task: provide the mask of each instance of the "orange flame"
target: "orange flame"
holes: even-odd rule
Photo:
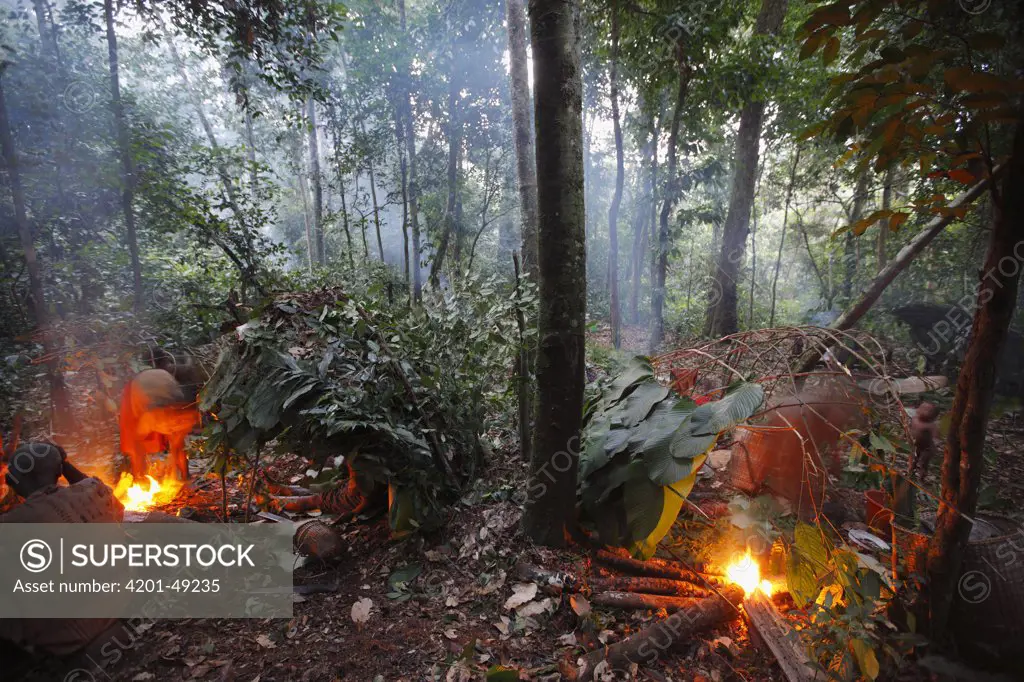
[[[149,483],[145,487],[135,482],[131,474],[123,473],[114,490],[114,494],[122,503],[126,511],[146,511],[167,503],[173,500],[181,488],[183,484],[177,480],[165,478],[159,481],[149,475],[145,476]]]
[[[726,569],[726,577],[732,583],[736,584],[742,588],[747,598],[759,590],[766,596],[771,596],[773,589],[771,581],[761,578],[759,565],[748,550],[746,554],[733,560]]]

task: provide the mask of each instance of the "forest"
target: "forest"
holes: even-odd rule
[[[0,664],[3,680],[502,681],[514,680],[849,681],[1016,680],[1024,674],[1024,330],[1024,2],[1005,0],[0,0]],[[59,541],[211,542],[260,537],[254,575],[203,569],[183,576],[97,564],[77,585],[113,580],[101,599],[73,593],[31,547]]]

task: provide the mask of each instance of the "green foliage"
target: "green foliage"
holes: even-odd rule
[[[579,476],[580,501],[584,514],[597,526],[602,542],[626,547],[637,556],[650,556],[675,519],[682,504],[692,488],[698,470],[721,433],[751,416],[761,404],[764,394],[759,384],[739,383],[731,387],[722,399],[699,406],[687,399],[676,399],[654,376],[652,367],[646,358],[636,357],[622,373],[608,380],[587,407]]]
[[[844,160],[857,156],[861,173],[872,167],[877,172],[900,164],[917,166],[921,175],[937,182],[940,188],[957,188],[977,182],[1005,147],[1005,125],[1019,121],[1014,94],[1024,86],[1019,74],[1020,47],[1006,51],[998,22],[1021,18],[1010,5],[976,17],[958,8],[952,0],[867,2],[844,0],[815,9],[801,29],[801,58],[809,58],[820,51],[826,65],[837,60],[842,42],[849,41],[851,47],[842,60],[843,69],[834,76],[828,98],[832,108],[827,119],[807,129],[805,136],[828,134],[849,146]],[[942,191],[913,201],[909,211],[964,217],[966,209],[950,209]],[[908,217],[909,210],[877,210],[851,227],[858,234],[885,218],[893,231]]]
[[[238,330],[238,339],[225,348],[216,371],[202,394],[202,407],[215,412],[218,421],[209,428],[211,450],[224,443],[239,453],[250,451],[273,439],[315,460],[343,454],[369,480],[395,485],[397,505],[392,510],[397,531],[436,520],[439,509],[472,478],[482,455],[478,437],[485,429],[487,415],[496,405],[505,406],[505,375],[513,357],[514,304],[498,298],[481,282],[480,296],[469,302],[455,300],[413,309],[358,301],[337,288],[277,297],[259,317]]]
[[[881,659],[898,663],[917,639],[911,635],[901,635],[888,617],[886,609],[894,595],[884,568],[875,558],[844,546],[836,546],[823,528],[797,521],[794,531],[794,541],[788,550],[786,575],[789,591],[798,607],[802,607],[808,615],[809,627],[804,634],[812,649],[821,671],[831,679],[844,680],[875,679],[881,674]]]

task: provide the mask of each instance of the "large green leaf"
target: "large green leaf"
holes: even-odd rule
[[[626,369],[612,380],[611,384],[604,390],[601,402],[606,405],[611,405],[622,399],[636,384],[648,380],[653,380],[654,373],[648,357],[636,356],[630,362]]]
[[[669,389],[653,381],[638,385],[613,412],[612,418],[613,424],[625,427],[635,426],[647,418],[654,406],[664,400],[669,393]]]
[[[688,411],[669,438],[663,431],[657,431],[658,440],[645,443],[643,455],[652,481],[662,485],[668,485],[689,476],[694,470],[693,460],[713,447],[720,433],[747,419],[756,412],[763,400],[763,390],[758,384],[744,383],[736,386],[721,400],[705,404]]]
[[[697,472],[707,457],[701,456],[696,459],[692,473],[685,478],[669,486],[657,486],[648,480],[646,482],[647,486],[636,485],[632,486],[634,495],[642,494],[644,488],[650,486],[647,490],[657,489],[657,494],[648,495],[652,501],[660,501],[661,508],[656,524],[649,530],[644,526],[634,526],[630,517],[632,480],[627,482],[625,499],[631,539],[629,549],[635,557],[646,559],[654,555],[658,544],[666,535],[676,520],[684,502],[692,490],[696,480]],[[640,506],[642,501],[634,498],[631,505]],[[638,515],[637,520],[649,521],[645,515]]]

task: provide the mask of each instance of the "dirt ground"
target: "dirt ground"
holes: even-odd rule
[[[329,565],[310,563],[297,569],[295,585],[318,586],[312,593],[295,595],[293,619],[265,620],[202,619],[145,623],[124,629],[116,641],[120,661],[103,669],[96,658],[81,656],[71,662],[33,657],[6,649],[0,650],[4,680],[87,682],[94,680],[140,681],[191,680],[262,682],[351,680],[360,682],[440,680],[459,682],[516,677],[487,677],[498,666],[509,666],[521,680],[572,680],[579,657],[604,643],[616,642],[666,614],[596,608],[588,613],[566,597],[557,598],[533,616],[505,606],[515,591],[517,561],[586,575],[590,567],[584,552],[554,552],[530,546],[517,532],[521,511],[515,494],[525,488],[527,466],[508,443],[495,442],[484,478],[462,496],[441,530],[400,540],[390,539],[384,518],[361,519],[343,526],[345,555]],[[765,645],[752,640],[743,620],[737,619],[714,630],[698,634],[650,667],[640,669],[636,679],[685,682],[776,681],[785,678]],[[1024,420],[1009,413],[993,422],[990,434],[992,460],[986,470],[982,504],[1020,520],[1024,505]],[[219,481],[208,477],[165,509],[203,521],[219,520],[222,508]],[[731,496],[719,473],[702,477],[693,494],[704,505],[724,502]],[[296,481],[304,473],[307,463],[296,455],[277,459],[269,471],[276,481]],[[247,491],[235,479],[229,485],[229,513],[234,521],[243,518]],[[909,681],[933,679],[911,664],[894,678]],[[782,612],[790,607],[787,596],[774,598]],[[636,329],[628,345],[643,345]],[[296,525],[309,519],[299,514],[287,521]],[[939,486],[934,470],[928,485]]]

